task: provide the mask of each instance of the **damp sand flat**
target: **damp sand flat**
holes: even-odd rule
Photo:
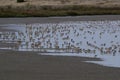
[[[101,66],[94,64],[81,62],[81,61],[85,61],[92,60],[94,59],[88,58],[74,57],[61,57],[43,56],[35,54],[32,53],[34,52],[22,52],[4,51],[0,51],[0,80],[62,80],[60,79],[65,80],[119,80],[120,78],[119,73],[120,75],[120,69],[116,68],[110,68]],[[94,60],[98,60],[99,59],[95,59]]]

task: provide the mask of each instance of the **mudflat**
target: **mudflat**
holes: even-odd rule
[[[82,62],[82,61],[93,60],[100,60],[98,59],[87,58],[79,57],[71,57],[49,56],[44,56],[36,54],[36,52],[24,52],[10,51],[0,50],[0,80],[120,80],[120,75],[119,77],[120,72],[120,68],[114,68],[106,67],[94,64]]]

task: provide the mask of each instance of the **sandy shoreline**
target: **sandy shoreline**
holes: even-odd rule
[[[120,15],[96,15],[94,16],[79,16],[73,17],[75,16],[71,17],[70,16],[66,17],[33,17],[19,18],[0,18],[0,24],[25,24],[40,23],[57,23],[67,21],[95,21],[110,20],[120,20]]]

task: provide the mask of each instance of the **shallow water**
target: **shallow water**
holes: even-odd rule
[[[49,52],[53,52],[72,53],[76,53],[80,54],[91,55],[91,54],[100,58],[101,58],[101,55],[115,56],[119,54],[120,54],[120,22],[119,20],[117,21],[73,21],[69,22],[51,23],[25,24],[8,24],[3,26],[7,26],[9,27],[4,27],[5,29],[16,30],[15,32],[0,32],[0,41],[3,43],[16,43],[13,46],[9,45],[7,47],[3,47],[6,49],[6,48],[14,50],[23,51],[32,51]],[[98,63],[99,64],[103,64],[102,62],[98,62]],[[93,63],[97,63],[97,62],[91,62]],[[3,48],[2,46],[1,49]]]

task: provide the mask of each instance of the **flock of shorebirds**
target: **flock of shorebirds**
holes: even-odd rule
[[[0,32],[0,41],[4,43],[16,43],[14,44],[16,45],[11,47],[17,50],[23,50],[21,49],[28,50],[45,52],[49,52],[53,50],[55,52],[65,52],[84,53],[92,53],[97,54],[95,53],[106,54],[111,54],[115,55],[116,53],[120,53],[120,21],[80,21],[76,22],[69,22],[55,23],[37,24],[25,24],[20,26],[25,26],[23,27],[19,27],[24,29],[19,31],[13,32]],[[10,47],[12,46],[7,46]]]

